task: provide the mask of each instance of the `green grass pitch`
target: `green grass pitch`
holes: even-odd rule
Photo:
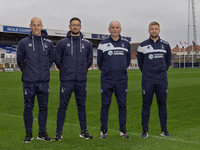
[[[119,131],[118,110],[116,100],[113,94],[113,97],[109,113],[108,130],[108,139],[100,139],[100,110],[101,106],[100,87],[100,71],[88,71],[87,92],[86,108],[87,112],[87,124],[89,133],[94,136],[92,140],[86,140],[82,138],[79,138],[80,129],[76,104],[75,99],[73,94],[69,103],[63,130],[63,139],[60,141],[54,141],[50,142],[37,140],[38,128],[38,123],[37,119],[38,113],[38,106],[37,99],[35,99],[35,106],[33,112],[34,117],[33,128],[33,136],[34,140],[30,143],[23,143],[25,135],[25,131],[23,119],[23,110],[24,106],[21,76],[21,72],[0,72],[0,150],[22,150],[26,149],[30,150],[34,150],[38,149],[43,150],[86,149],[105,149],[114,150],[118,149],[153,150],[167,150],[171,149],[190,150],[199,149],[200,145],[200,73],[200,69],[170,69],[168,72],[168,80],[169,84],[168,89],[168,98],[167,102],[168,116],[168,130],[172,137],[170,138],[160,137],[160,126],[159,121],[157,103],[155,97],[152,105],[149,126],[149,137],[146,139],[139,139],[142,130],[141,123],[142,95],[141,97],[141,72],[138,70],[128,70],[129,81],[128,84],[127,107],[127,130],[130,136],[130,139],[125,139],[119,136]],[[60,84],[58,71],[51,71],[50,89],[48,110],[47,131],[48,135],[53,138],[55,134],[56,128],[57,111],[59,104],[59,86]]]

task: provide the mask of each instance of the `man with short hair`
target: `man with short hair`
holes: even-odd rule
[[[63,126],[64,124],[67,107],[72,93],[74,92],[78,109],[78,114],[81,130],[80,137],[87,139],[92,139],[92,136],[88,133],[87,129],[86,118],[86,111],[85,107],[86,99],[86,93],[87,87],[86,89],[87,73],[89,68],[92,64],[93,60],[93,49],[91,43],[87,40],[83,38],[83,34],[80,32],[81,28],[81,19],[75,17],[70,20],[69,29],[71,30],[67,33],[67,37],[62,39],[57,43],[56,48],[56,59],[55,61],[57,66],[60,71],[60,82],[61,80],[60,89],[60,102],[57,114],[57,125],[56,134],[53,140],[61,140],[62,136]]]
[[[127,69],[130,64],[131,58],[131,54],[130,45],[129,41],[122,39],[120,34],[121,32],[121,26],[119,22],[117,21],[112,21],[109,26],[108,30],[110,34],[110,36],[106,39],[100,42],[99,47],[98,45],[97,63],[101,71],[101,106],[102,104],[101,111],[101,118],[100,116],[101,124],[101,129],[100,138],[107,138],[108,124],[108,115],[109,109],[111,102],[111,98],[114,91],[117,100],[119,112],[119,116],[120,136],[125,137],[123,138],[128,138],[129,136],[126,131],[126,108],[127,86],[128,77],[127,73]]]
[[[26,136],[23,142],[29,142],[33,139],[32,134],[33,116],[32,112],[34,105],[34,101],[36,94],[37,97],[39,108],[38,123],[39,121],[39,133],[37,139],[39,139],[47,141],[51,141],[46,132],[47,113],[48,109],[49,84],[50,76],[50,68],[54,60],[54,54],[53,43],[46,37],[48,36],[46,31],[42,30],[43,26],[41,19],[37,17],[33,17],[30,24],[31,31],[27,37],[21,40],[18,45],[17,54],[17,62],[19,67],[22,72],[22,77],[24,96],[24,120],[26,131]]]
[[[142,111],[142,122],[143,132],[140,136],[140,138],[147,138],[148,136],[148,130],[149,130],[148,126],[150,113],[150,108],[152,103],[154,92],[156,95],[159,110],[159,114],[161,129],[161,135],[167,137],[168,137],[172,136],[168,133],[167,128],[167,110],[166,106],[167,96],[168,86],[167,75],[167,71],[171,63],[171,49],[169,44],[165,41],[161,39],[160,39],[159,35],[160,31],[160,27],[159,23],[155,22],[151,22],[149,25],[149,31],[150,37],[139,45],[137,52],[138,65],[142,73],[142,96],[143,100]]]

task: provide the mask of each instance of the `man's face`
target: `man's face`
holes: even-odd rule
[[[81,29],[81,25],[79,21],[78,20],[74,20],[70,23],[69,28],[70,29],[72,34],[74,35],[78,35],[79,34]]]
[[[158,38],[160,32],[160,28],[159,25],[150,25],[149,28],[149,33],[151,38]]]
[[[113,36],[119,36],[119,35],[121,32],[121,28],[119,23],[117,22],[113,22],[110,24],[110,28],[109,26],[108,30],[112,37]]]
[[[41,31],[43,27],[42,22],[39,18],[35,18],[31,20],[30,29],[31,27],[32,33],[33,35],[37,36],[41,36]]]

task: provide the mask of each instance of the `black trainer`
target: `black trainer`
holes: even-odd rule
[[[38,134],[37,140],[38,139],[46,141],[52,141],[52,139],[47,135],[46,131],[43,132]]]
[[[83,132],[82,130],[79,136],[88,140],[88,139],[92,139],[93,137],[90,135],[89,134],[87,130],[83,130]]]
[[[102,130],[100,134],[100,138],[102,138],[106,139],[107,137],[107,130]]]
[[[147,131],[143,131],[143,132],[140,136],[140,138],[147,138],[148,136],[148,132]]]
[[[129,138],[129,136],[126,131],[126,129],[124,129],[120,131],[120,136],[122,136],[124,138]]]
[[[26,132],[26,136],[24,140],[25,143],[29,143],[33,140],[32,133],[28,132],[27,134]]]
[[[57,132],[54,138],[54,140],[59,141],[63,138],[62,135],[62,133],[61,132]]]
[[[171,136],[166,129],[165,131],[163,131],[161,132],[161,136],[167,137],[171,137]]]

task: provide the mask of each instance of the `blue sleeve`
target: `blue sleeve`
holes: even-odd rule
[[[62,62],[63,52],[62,47],[62,43],[58,41],[58,42],[55,49],[55,63],[58,69],[60,70]]]
[[[102,50],[99,50],[98,48],[97,53],[97,64],[100,70],[102,70],[103,60],[103,55]]]
[[[55,60],[55,52],[54,47],[52,42],[51,45],[49,56],[49,60],[50,68],[51,66]]]
[[[89,43],[88,46],[87,59],[87,68],[89,69],[93,62],[93,49],[91,43]]]
[[[168,70],[171,64],[171,49],[169,45],[168,46],[166,57],[165,59],[166,63],[166,70]]]
[[[21,71],[23,71],[25,62],[25,47],[21,41],[20,41],[18,45],[17,52],[17,63]]]
[[[137,52],[137,57],[138,65],[142,73],[144,60],[144,55],[141,51],[142,49],[143,48],[139,46]]]
[[[129,67],[131,60],[131,53],[130,42],[128,45],[128,49],[127,62],[127,69]]]

